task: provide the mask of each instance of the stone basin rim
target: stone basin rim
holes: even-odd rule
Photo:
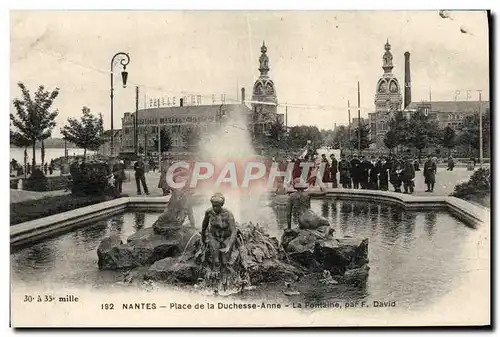
[[[10,226],[10,238],[11,248],[47,238],[71,228],[93,222],[130,209],[145,209],[162,210],[169,201],[170,197],[131,196],[119,198],[34,220]],[[407,210],[416,210],[420,211],[442,209],[457,217],[467,225],[474,228],[484,225],[490,225],[490,211],[466,201],[455,197],[443,196],[416,196],[386,191],[360,190],[344,190],[340,189],[323,192],[317,191],[311,191],[311,196],[316,199],[327,198],[343,200],[358,201],[381,202],[387,204],[392,204],[400,206]]]

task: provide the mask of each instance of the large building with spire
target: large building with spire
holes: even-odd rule
[[[269,58],[267,54],[267,46],[263,43],[259,60],[259,69],[260,75],[255,82],[252,91],[252,99],[249,107],[245,98],[245,89],[241,87],[241,98],[239,102],[226,102],[224,96],[218,102],[212,97],[210,104],[203,104],[201,96],[196,97],[185,97],[172,100],[154,100],[148,108],[138,110],[137,121],[137,128],[135,124],[135,113],[126,112],[122,119],[121,135],[115,135],[115,153],[134,153],[135,135],[137,135],[138,152],[147,154],[156,153],[155,144],[157,137],[158,128],[167,130],[172,140],[172,152],[187,152],[187,134],[194,128],[203,136],[215,131],[222,125],[221,121],[227,116],[239,113],[247,116],[248,128],[254,138],[266,133],[270,129],[270,124],[278,120],[283,121],[283,115],[277,114],[277,97],[274,83],[269,76]],[[109,146],[102,146],[102,154],[109,155]]]
[[[393,62],[393,56],[391,52],[391,46],[388,39],[384,47],[385,51],[382,58],[382,68],[384,72],[377,82],[374,102],[375,104],[375,112],[369,114],[370,131],[371,139],[375,145],[376,148],[384,148],[384,137],[388,129],[389,122],[394,112],[401,110],[402,104],[403,103],[400,84],[398,80],[394,75],[392,71],[394,67]]]

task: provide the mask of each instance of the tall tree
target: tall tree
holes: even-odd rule
[[[408,134],[408,130],[409,126],[408,119],[404,115],[402,111],[397,111],[390,120],[388,124],[389,128],[393,133],[392,137],[396,143],[396,147],[400,145],[405,145]]]
[[[322,138],[323,143],[321,144],[324,146],[333,146],[334,142],[335,132],[335,130],[329,129],[321,129],[320,131]]]
[[[439,143],[439,130],[436,122],[430,122],[429,118],[419,111],[412,114],[408,123],[407,136],[404,145],[415,148],[418,152],[418,159],[421,160],[422,151],[429,146]]]
[[[319,130],[316,126],[300,125],[301,126],[295,126],[291,127],[289,132],[288,137],[290,141],[290,146],[293,148],[302,148],[307,146],[309,140],[311,142],[311,146],[315,148],[320,147],[322,143],[322,139],[321,134]]]
[[[354,149],[358,149],[358,147],[362,150],[369,148],[369,145],[373,142],[370,138],[370,130],[367,124],[360,124],[359,126],[355,128],[351,139],[351,147]],[[358,136],[361,135],[361,137]]]
[[[170,151],[172,147],[172,139],[169,132],[165,129],[162,128],[160,132],[160,149],[161,153]],[[158,149],[158,138],[159,137],[155,136],[154,143],[155,147],[155,151],[159,150]]]
[[[459,132],[457,136],[457,143],[466,146],[470,147],[476,151],[479,151],[479,133],[479,113],[475,113],[475,114],[467,116],[464,121],[462,129]],[[483,149],[490,153],[490,131],[491,133],[490,117],[489,113],[487,114],[483,114],[482,123]]]
[[[399,145],[399,141],[397,132],[395,130],[391,129],[389,129],[385,135],[384,138],[384,142],[385,146],[389,149],[390,153],[392,153],[393,149]]]
[[[333,131],[332,144],[333,148],[338,149],[344,148],[350,146],[349,141],[350,143],[349,131],[348,127],[342,125],[338,127]]]
[[[64,139],[74,144],[78,147],[84,149],[84,156],[85,158],[87,149],[95,151],[105,142],[104,135],[104,131],[102,114],[94,115],[91,112],[89,108],[84,106],[82,109],[82,115],[80,119],[74,118],[68,118],[68,123],[69,124],[60,129]]]
[[[284,141],[286,137],[286,133],[287,131],[285,125],[279,120],[277,120],[270,124],[270,126],[269,130],[266,136],[266,143],[270,146],[278,149],[282,149],[285,145]]]
[[[191,126],[190,126],[186,128],[185,133],[182,134],[183,141],[184,143],[184,147],[192,151],[196,149],[198,146],[200,142],[201,138],[201,133],[199,128]]]
[[[451,154],[451,150],[456,146],[456,134],[454,129],[448,126],[442,130],[442,145],[448,149],[448,156],[452,155]]]
[[[56,124],[55,120],[59,111],[51,109],[53,103],[59,93],[59,88],[56,88],[51,92],[45,90],[44,86],[40,86],[32,98],[30,92],[22,82],[18,82],[18,86],[21,90],[22,97],[14,99],[13,103],[16,110],[16,115],[10,113],[10,119],[15,129],[14,132],[29,140],[32,147],[33,154],[32,161],[33,168],[36,166],[36,156],[35,147],[37,141],[42,141],[50,137],[52,131]]]

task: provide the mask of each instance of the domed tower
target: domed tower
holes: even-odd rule
[[[383,62],[382,66],[384,73],[377,83],[374,104],[375,102],[375,112],[376,126],[375,139],[377,148],[381,148],[385,147],[383,140],[386,132],[388,131],[388,124],[394,112],[400,110],[403,102],[402,98],[400,85],[398,80],[392,72],[393,68],[393,57],[391,51],[391,46],[388,39],[385,45],[385,52],[383,56]]]
[[[261,50],[261,54],[259,58],[259,69],[260,75],[254,84],[252,94],[252,109],[254,116],[254,122],[260,122],[262,123],[276,120],[277,108],[277,99],[274,82],[269,78],[268,73],[270,69],[269,66],[269,59],[267,55],[267,48],[264,41]],[[269,104],[260,104],[256,102],[271,103]]]

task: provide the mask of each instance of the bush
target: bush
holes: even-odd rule
[[[71,180],[71,190],[73,195],[80,196],[107,195],[111,196],[115,195],[114,188],[109,183],[109,179],[111,172],[107,163],[99,161],[86,161],[79,165],[76,163],[72,164],[70,168]]]
[[[40,168],[34,168],[30,176],[24,181],[23,189],[29,191],[35,191],[39,192],[48,191],[48,181],[44,174]]]
[[[13,225],[24,222],[34,220],[64,212],[91,205],[112,199],[112,197],[102,195],[98,196],[80,196],[63,195],[59,196],[55,196],[34,200],[28,200],[17,203],[10,204],[10,225]]]
[[[474,200],[483,198],[489,196],[491,192],[491,180],[490,169],[485,168],[481,168],[474,172],[469,181],[455,186],[454,192],[450,195],[452,196],[466,200]]]

